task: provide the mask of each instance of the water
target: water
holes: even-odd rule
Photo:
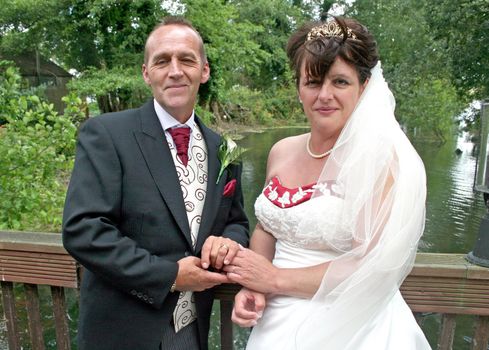
[[[466,141],[466,137],[462,135],[442,145],[437,145],[427,141],[414,140],[413,144],[424,162],[427,175],[427,206],[425,231],[419,246],[419,251],[437,253],[467,253],[473,249],[473,245],[477,237],[480,221],[485,212],[482,195],[472,191],[473,186],[476,162],[476,156],[473,143]],[[254,227],[256,220],[253,213],[254,202],[264,186],[267,157],[270,149],[275,142],[282,138],[306,132],[304,128],[270,129],[262,133],[250,133],[239,141],[240,145],[251,149],[243,157],[243,169],[242,178],[245,204],[245,208],[250,220],[250,227]],[[459,316],[457,320],[457,330],[454,342],[454,349],[461,350],[468,350],[470,346],[467,340],[472,336],[472,318],[468,316]],[[440,315],[426,315],[423,328],[433,348],[436,348],[436,339],[440,321]],[[249,332],[235,327],[235,349],[243,349]],[[213,321],[213,329],[210,339],[211,349],[219,349],[219,336],[217,319],[215,315]],[[457,148],[461,150],[461,155],[454,152]]]

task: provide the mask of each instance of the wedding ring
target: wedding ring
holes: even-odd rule
[[[220,248],[224,248],[223,247],[227,249],[225,250],[229,250],[229,246],[226,245],[226,244],[222,244],[221,243]]]

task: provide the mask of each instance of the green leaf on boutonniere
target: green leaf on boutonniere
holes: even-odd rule
[[[217,179],[216,184],[218,184],[222,174],[227,167],[231,164],[236,164],[242,154],[248,150],[238,146],[235,141],[234,141],[227,135],[222,135],[222,141],[219,147],[218,152],[218,159],[220,160],[221,166],[218,175]]]

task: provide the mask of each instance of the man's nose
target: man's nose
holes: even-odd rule
[[[170,70],[169,75],[172,77],[178,77],[183,74],[179,60],[176,58],[172,58],[171,62],[170,63]]]

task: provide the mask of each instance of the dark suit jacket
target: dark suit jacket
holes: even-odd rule
[[[190,255],[199,256],[204,241],[210,234],[228,237],[244,245],[248,245],[248,222],[244,212],[240,178],[240,166],[229,166],[216,186],[217,175],[220,165],[217,155],[220,137],[196,119],[205,139],[209,155],[207,194],[195,252],[192,247],[189,227],[179,182],[168,145],[151,100],[140,108],[91,118],[80,129],[75,163],[67,195],[63,219],[63,243],[68,252],[85,267],[81,288],[78,337],[79,349],[100,349],[135,350],[158,349],[163,325],[169,323],[179,294],[168,292],[178,272],[177,260]],[[206,350],[213,295],[212,289],[195,294],[201,347]],[[224,185],[232,179],[238,179],[234,196],[223,197]]]

